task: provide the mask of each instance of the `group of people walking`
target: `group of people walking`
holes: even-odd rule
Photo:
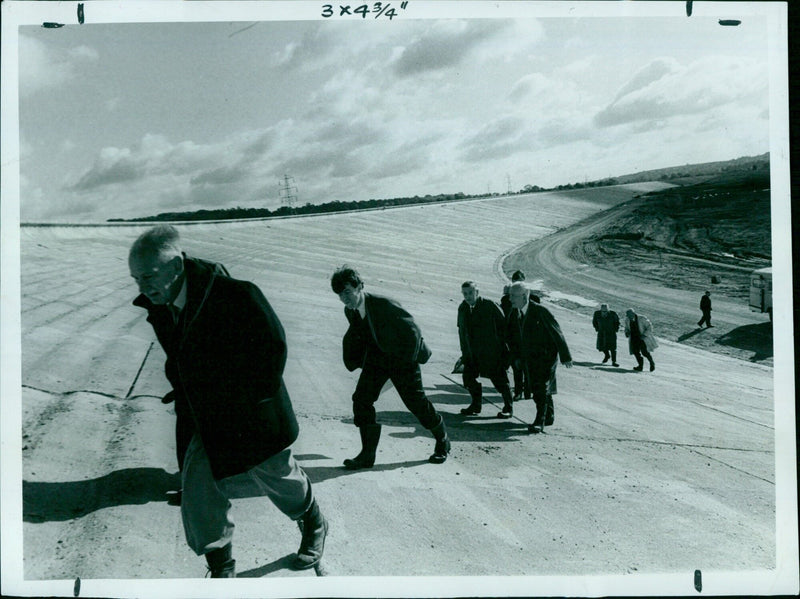
[[[652,324],[648,318],[637,313],[632,309],[627,309],[624,325],[624,333],[629,342],[629,351],[635,358],[638,364],[632,370],[642,371],[645,357],[648,361],[650,371],[655,370],[655,363],[651,352],[658,347],[658,343],[652,331]],[[604,354],[603,363],[607,363],[611,359],[612,367],[619,367],[617,360],[617,344],[616,335],[620,327],[620,321],[617,313],[609,310],[608,304],[603,303],[593,316],[593,327],[597,333],[596,348]]]
[[[510,418],[513,414],[513,401],[523,395],[533,398],[536,406],[536,417],[527,429],[532,433],[538,433],[554,422],[554,407],[552,397],[556,383],[555,373],[559,360],[567,368],[572,368],[572,358],[560,326],[549,310],[540,304],[524,283],[524,275],[518,271],[512,277],[512,283],[506,288],[501,304],[506,306],[506,314],[495,302],[481,297],[475,281],[464,281],[461,289],[464,299],[458,309],[457,323],[463,368],[462,377],[464,386],[470,392],[471,404],[460,411],[464,415],[476,415],[482,411],[482,386],[476,379],[481,376],[490,380],[503,399],[504,405],[497,418]],[[514,394],[510,388],[507,372],[508,366],[512,367],[514,379]]]
[[[211,577],[236,577],[232,541],[234,527],[230,498],[241,484],[254,485],[300,527],[301,539],[293,564],[297,569],[316,567],[322,557],[328,526],[306,474],[293,458],[291,447],[300,431],[283,378],[287,354],[286,337],[279,319],[256,284],[231,278],[223,265],[184,254],[177,229],[161,224],[142,233],[129,249],[129,270],[140,292],[132,304],[147,310],[147,319],[166,355],[165,374],[172,388],[161,401],[174,404],[176,416],[176,449],[182,487],[173,503],[179,504],[187,543],[196,554],[205,556]],[[457,319],[464,384],[472,401],[460,412],[466,416],[480,414],[483,404],[480,377],[488,378],[504,400],[497,418],[512,418],[514,400],[532,396],[537,412],[528,432],[539,433],[553,423],[557,364],[572,368],[572,357],[558,322],[524,283],[524,273],[516,271],[499,304],[481,297],[475,281],[464,281]],[[362,440],[359,453],[342,464],[349,470],[372,468],[381,434],[374,405],[387,381],[391,381],[404,404],[435,440],[429,463],[445,463],[452,447],[444,421],[424,392],[420,368],[432,355],[414,318],[395,300],[366,291],[358,271],[346,265],[333,272],[329,285],[343,304],[348,327],[342,339],[342,359],[348,371],[361,370],[352,398],[353,420]],[[628,309],[624,330],[641,371],[644,357],[655,367],[650,351],[657,345],[648,320]],[[592,321],[598,333],[597,347],[615,367],[619,318],[604,303]],[[513,372],[513,395],[506,372],[510,366]]]

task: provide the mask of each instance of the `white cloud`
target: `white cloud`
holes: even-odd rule
[[[69,55],[74,58],[92,61],[96,61],[100,58],[98,52],[94,49],[84,45],[82,45],[77,47],[73,48],[69,51]]]
[[[38,40],[22,34],[19,37],[19,90],[21,95],[27,95],[46,88],[56,86],[68,80],[73,74],[70,64],[57,58],[48,50],[47,46]]]
[[[19,40],[19,60],[20,64],[19,79],[19,86],[20,94],[24,96],[40,90],[61,85],[73,79],[76,73],[75,64],[82,62],[98,60],[98,53],[93,49],[83,45],[71,49],[63,56],[56,54],[45,44],[39,40],[20,33]]]
[[[396,75],[403,77],[439,70],[457,65],[470,56],[471,51],[488,40],[494,41],[500,32],[508,26],[507,21],[479,20],[475,21],[455,20],[443,20],[436,22],[405,45],[402,52],[398,54],[393,66]]]
[[[744,105],[753,104],[761,105],[766,102],[767,76],[763,65],[755,60],[725,57],[705,57],[684,68],[670,61],[658,59],[641,70],[623,87],[615,100],[595,115],[595,122],[600,128],[643,120],[674,117],[678,115],[704,112],[732,103]]]

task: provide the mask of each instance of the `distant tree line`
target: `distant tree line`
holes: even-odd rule
[[[321,204],[308,204],[298,207],[282,206],[274,210],[263,208],[247,208],[237,207],[233,208],[205,209],[188,212],[167,212],[152,216],[140,217],[129,219],[111,218],[106,222],[135,222],[219,220],[261,218],[311,214],[322,214],[326,213],[380,208],[427,203],[456,201],[478,196],[468,196],[460,192],[452,194],[444,194],[385,199],[373,199],[362,201],[334,201]]]
[[[491,196],[528,194],[542,191],[567,190],[608,186],[638,182],[661,180],[663,181],[723,173],[733,170],[769,171],[769,152],[759,156],[738,158],[733,160],[659,169],[615,177],[609,177],[593,181],[564,184],[549,188],[528,184],[518,191],[505,194],[493,193],[469,195],[462,193],[432,195],[356,201],[333,201],[321,204],[306,204],[300,207],[282,206],[274,210],[263,208],[232,208],[204,209],[187,212],[167,212],[156,215],[129,219],[111,218],[107,222],[195,221],[263,218],[327,213],[370,209],[419,204],[449,202]]]

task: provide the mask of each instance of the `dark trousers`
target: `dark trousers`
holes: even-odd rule
[[[524,392],[524,398],[531,398],[531,389],[529,380],[525,375],[525,371],[523,367],[516,366],[512,360],[512,371],[514,383],[514,391],[513,389],[514,396],[518,396]]]
[[[465,363],[462,375],[463,383],[471,395],[472,405],[479,407],[482,403],[482,385],[477,379],[480,373],[476,365],[469,363]],[[500,370],[486,375],[491,381],[496,390],[500,393],[504,401],[504,405],[510,405],[513,401],[506,371]]]
[[[602,350],[604,355],[605,360],[608,360],[610,356],[611,358],[613,363],[616,363],[616,349],[612,349],[610,350]]]
[[[554,409],[552,397],[550,393],[550,380],[554,375],[557,364],[557,357],[548,357],[543,355],[531,357],[525,361],[525,365],[526,375],[530,383],[532,394],[537,410],[534,424],[543,424],[545,420],[552,418]]]
[[[634,350],[633,354],[639,366],[643,366],[643,357],[646,358],[652,365],[653,360],[651,355],[647,349],[644,341],[634,342]]]
[[[367,361],[363,367],[352,398],[353,404],[354,424],[359,427],[376,423],[376,412],[374,406],[385,383],[390,379],[407,408],[419,421],[424,428],[431,430],[443,422],[441,417],[424,393],[419,365],[411,362],[406,363],[376,362]]]
[[[711,326],[711,310],[703,310],[702,313],[703,315],[700,321],[698,322],[698,326],[701,327],[705,322],[707,326]]]

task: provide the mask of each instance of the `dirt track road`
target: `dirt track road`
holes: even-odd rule
[[[772,365],[771,327],[766,315],[752,313],[745,302],[712,293],[714,329],[698,329],[696,323],[700,317],[699,302],[702,290],[674,289],[648,281],[641,265],[631,260],[629,273],[594,266],[577,260],[575,256],[580,256],[580,241],[603,230],[647,200],[639,198],[617,205],[546,237],[530,241],[513,250],[501,265],[508,275],[518,268],[529,274],[533,287],[542,288],[551,301],[562,302],[565,298],[569,307],[582,308],[588,315],[603,300],[623,318],[625,310],[630,307],[650,318],[657,336],[734,357]]]
[[[484,413],[471,419],[458,414],[470,399],[449,373],[459,353],[455,322],[462,280],[476,279],[484,296],[498,300],[503,281],[498,273],[499,260],[524,242],[562,230],[641,191],[635,186],[602,190],[576,197],[554,193],[320,217],[180,227],[188,253],[222,261],[236,277],[252,280],[262,288],[285,326],[290,351],[285,376],[302,432],[293,449],[331,523],[322,578],[286,568],[299,540],[298,530],[264,499],[244,492],[233,501],[237,529],[234,543],[241,585],[272,579],[264,594],[325,595],[328,587],[348,596],[387,592],[355,576],[455,576],[416,591],[429,594],[540,594],[625,593],[660,572],[673,576],[655,588],[661,593],[691,594],[694,570],[723,572],[716,579],[722,585],[730,571],[770,572],[776,565],[775,419],[772,368],[673,343],[659,347],[654,374],[600,365],[589,316],[552,305],[575,358],[575,368],[560,369],[555,424],[544,436],[526,434],[535,411],[531,401],[517,402],[514,420],[496,420],[498,397],[487,383]],[[22,546],[19,564],[26,581],[61,581],[42,594],[71,594],[75,577],[83,579],[83,596],[110,596],[103,579],[127,581],[120,588],[135,593],[139,579],[157,579],[163,597],[210,594],[203,561],[186,547],[177,509],[164,502],[164,492],[175,484],[174,415],[157,399],[169,389],[163,375],[164,356],[141,312],[129,304],[136,292],[127,272],[127,248],[141,229],[125,227],[22,228]],[[375,407],[384,426],[375,469],[352,473],[341,469],[341,461],[358,451],[350,400],[357,376],[341,365],[342,305],[328,287],[330,272],[345,261],[357,265],[369,289],[395,297],[414,315],[435,355],[423,368],[425,390],[445,419],[453,442],[452,456],[441,467],[426,463],[434,443],[389,387]],[[591,273],[567,262],[556,245],[547,261],[596,283]],[[711,573],[704,580],[704,593],[719,589]],[[662,291],[639,290],[645,299]],[[565,286],[575,280],[561,272]]]

